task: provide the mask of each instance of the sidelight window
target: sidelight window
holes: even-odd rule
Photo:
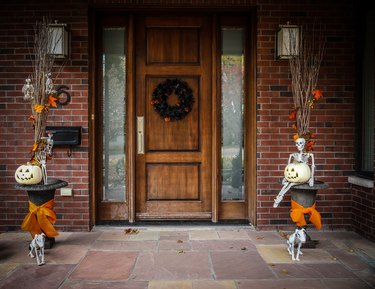
[[[102,122],[103,132],[102,136],[103,150],[102,169],[103,183],[103,193],[102,200],[107,201],[125,201],[125,144],[125,131],[126,119],[125,115],[126,107],[126,47],[125,28],[104,28],[103,32],[102,79],[102,93],[103,97],[102,102]]]
[[[244,159],[245,154],[244,147],[244,54],[244,29],[235,27],[221,28],[221,127],[222,143],[221,151],[222,175],[221,198],[223,201],[234,200],[244,200]]]

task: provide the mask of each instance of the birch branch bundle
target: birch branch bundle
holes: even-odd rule
[[[313,32],[310,37],[304,36],[299,38],[299,52],[296,56],[292,57],[289,61],[292,79],[292,91],[298,131],[298,135],[301,137],[307,135],[309,132],[310,116],[312,106],[311,99],[311,93],[316,87],[320,67],[322,60],[325,43],[320,36],[316,36]]]
[[[52,41],[52,34],[48,26],[49,23],[47,18],[43,18],[41,22],[36,22],[34,29],[34,48],[33,52],[34,56],[33,63],[33,73],[31,77],[34,88],[34,97],[31,103],[32,111],[35,121],[34,143],[38,144],[40,142],[41,138],[45,136],[45,131],[48,113],[48,109],[37,113],[35,109],[35,105],[45,105],[48,100],[48,93],[46,90],[46,85],[48,74],[51,73],[54,65],[54,57],[48,52]]]

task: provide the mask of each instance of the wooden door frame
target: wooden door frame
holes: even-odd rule
[[[227,201],[220,201],[221,180],[215,180],[214,176],[212,181],[216,183],[216,189],[214,194],[217,199],[215,204],[217,205],[215,217],[218,219],[211,221],[216,222],[222,219],[226,220],[227,218],[223,213],[229,210],[233,211],[241,208],[246,211],[246,217],[252,225],[256,225],[256,11],[253,9],[245,13],[240,13],[235,16],[225,13],[219,14],[216,26],[216,31],[223,27],[245,27],[245,59],[244,104],[245,108],[244,117],[244,141],[245,155],[244,176],[245,198],[243,206],[238,206],[237,202]],[[221,104],[221,93],[220,48],[220,44],[214,44],[217,46],[216,61],[217,66],[216,69],[217,80],[216,87],[216,103],[212,107],[215,120],[212,124],[213,125],[214,139],[216,139],[216,146],[213,150],[214,158],[213,168],[217,173],[217,175],[221,175],[221,112],[218,108]]]
[[[249,16],[249,27],[247,44],[248,48],[246,66],[246,77],[245,85],[247,109],[247,115],[245,119],[245,146],[248,151],[245,166],[245,172],[247,207],[247,218],[251,224],[256,225],[256,202],[256,187],[256,164],[257,160],[256,155],[256,67],[256,8],[247,6],[245,7],[225,7],[215,8],[213,12],[205,11],[200,7],[188,9],[175,8],[175,11],[189,11],[207,13],[212,17],[212,111],[212,134],[213,140],[212,161],[212,223],[219,222],[219,210],[220,194],[219,181],[216,177],[220,175],[220,165],[221,159],[219,153],[221,145],[219,140],[220,132],[220,117],[216,108],[220,103],[220,99],[217,94],[220,83],[218,62],[220,57],[217,52],[218,37],[217,28],[217,15],[236,14]],[[127,118],[128,127],[127,131],[128,135],[126,152],[127,156],[126,161],[127,169],[128,217],[129,223],[135,223],[135,199],[136,195],[135,186],[136,132],[135,123],[136,116],[135,105],[135,85],[134,16],[134,12],[153,13],[154,9],[137,7],[137,9],[122,9],[120,13],[126,13],[129,19],[128,42],[132,44],[128,46],[127,87],[127,105],[128,109]],[[98,92],[96,86],[98,64],[95,53],[96,41],[95,21],[98,14],[104,12],[108,13],[108,7],[90,7],[89,12],[89,83],[89,95],[93,95],[89,103],[89,115],[90,121],[89,125],[90,143],[89,161],[90,167],[90,226],[97,224],[97,199],[96,192],[97,188],[96,173],[97,167],[96,154],[97,124],[94,117],[98,112],[96,101]],[[119,14],[118,10],[112,12]]]

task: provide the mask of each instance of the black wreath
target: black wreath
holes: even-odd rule
[[[154,109],[166,122],[180,120],[184,118],[191,110],[194,102],[194,98],[192,92],[187,83],[181,80],[177,79],[167,79],[156,86],[152,94],[152,98],[151,103],[153,105]],[[174,92],[178,99],[178,103],[175,105],[168,105],[168,97]]]

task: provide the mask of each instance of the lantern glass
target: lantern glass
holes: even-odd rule
[[[277,36],[276,59],[289,59],[293,57],[298,55],[299,51],[300,35],[300,27],[295,25],[280,25],[277,32]]]
[[[69,56],[69,32],[66,24],[50,24],[49,26],[49,30],[51,34],[51,41],[49,47],[49,53],[53,55],[54,55],[55,58],[68,58]]]

